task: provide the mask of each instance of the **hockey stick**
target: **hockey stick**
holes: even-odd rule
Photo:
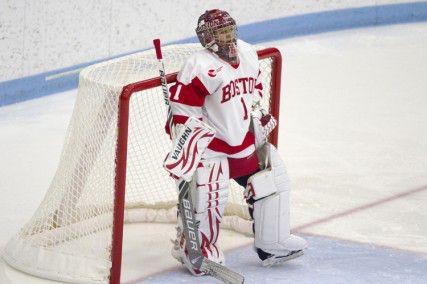
[[[190,183],[184,180],[181,180],[178,187],[179,191],[178,202],[179,200],[179,211],[182,217],[183,229],[186,240],[185,245],[188,252],[188,256],[193,268],[199,270],[224,282],[225,283],[236,284],[244,282],[244,277],[236,272],[233,271],[224,266],[205,258],[202,253],[200,246],[198,228],[194,214],[194,208],[191,200]],[[156,52],[156,56],[159,62],[159,71],[165,103],[168,109],[168,113],[167,122],[172,136],[172,128],[173,124],[172,119],[172,113],[169,101],[169,95],[161,49],[160,40],[155,38],[153,42]]]

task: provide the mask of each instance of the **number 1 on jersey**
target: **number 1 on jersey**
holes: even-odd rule
[[[244,111],[244,115],[243,120],[247,120],[248,118],[248,113],[246,105],[242,96],[241,100],[243,107]]]

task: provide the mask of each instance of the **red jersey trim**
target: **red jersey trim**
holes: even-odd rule
[[[192,79],[192,81],[188,84],[184,84],[178,81],[175,85],[170,88],[170,102],[178,103],[190,106],[201,107],[204,105],[205,97],[210,94],[206,88],[197,76]]]
[[[191,82],[191,86],[192,84],[196,90],[197,90],[198,94],[205,97],[205,96],[210,95],[209,91],[207,89],[199,78],[197,76],[193,78]]]
[[[181,124],[185,124],[189,117],[182,115],[173,115],[173,123],[174,125]]]
[[[250,146],[255,143],[255,138],[253,133],[248,131],[241,145],[236,146],[232,146],[220,139],[216,138],[215,137],[209,145],[208,148],[214,151],[219,152],[225,153],[230,155],[238,153],[244,150]]]
[[[263,96],[262,89],[263,91],[263,86],[262,82],[259,82],[259,83],[255,85],[255,89],[259,90],[258,91],[258,95],[262,98]],[[258,81],[261,73],[260,69],[258,72],[258,75],[256,81]]]
[[[256,152],[253,153],[247,157],[241,158],[228,158],[229,168],[229,172],[230,178],[236,178],[252,174],[259,170],[259,161]]]

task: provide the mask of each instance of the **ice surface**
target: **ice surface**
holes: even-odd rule
[[[310,247],[302,257],[268,268],[261,267],[256,254],[250,246],[243,247],[227,254],[227,266],[235,271],[245,275],[245,283],[294,283],[381,283],[421,283],[426,280],[427,256],[422,256],[402,251],[381,248],[374,245],[370,245],[355,243],[323,237],[313,236],[304,236],[309,243]],[[186,269],[182,268],[170,272],[146,278],[144,283],[220,283],[215,279],[211,277],[194,278]]]
[[[278,283],[282,282],[323,283],[427,283],[427,95],[426,67],[427,63],[427,23],[345,31],[292,39],[271,43],[281,47],[285,58],[281,107],[279,148],[287,164],[293,187],[291,196],[292,228],[308,237],[310,245],[306,255],[282,266],[268,269],[260,268],[250,247],[250,239],[224,231],[222,242],[229,248],[227,261],[231,267],[244,273],[249,283]],[[2,194],[0,201],[0,248],[26,222],[42,199],[56,168],[66,128],[72,109],[75,91],[61,94],[0,108],[0,190]],[[201,281],[190,276],[175,263],[168,253],[173,230],[172,226],[147,225],[129,225],[125,230],[123,279],[126,284],[147,281],[151,283],[192,282]],[[6,266],[0,264],[0,283],[48,283],[17,272]]]

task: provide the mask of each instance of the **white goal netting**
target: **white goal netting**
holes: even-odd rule
[[[107,283],[110,275],[116,160],[118,107],[120,94],[126,85],[158,76],[158,64],[153,49],[86,67],[80,74],[78,93],[58,168],[43,201],[31,219],[8,244],[5,249],[4,258],[9,264],[23,271],[43,277],[65,281],[87,283]],[[177,193],[173,181],[162,168],[162,162],[170,147],[170,141],[164,130],[166,111],[160,86],[133,94],[130,100],[125,208],[125,222],[174,222],[176,217]],[[243,189],[232,182],[224,225],[244,233],[251,233],[249,215],[242,195]],[[165,68],[168,73],[177,72],[187,57],[201,48],[197,43],[164,47],[163,53]],[[272,59],[262,59],[261,67],[264,89],[264,108],[270,109],[271,89]]]

